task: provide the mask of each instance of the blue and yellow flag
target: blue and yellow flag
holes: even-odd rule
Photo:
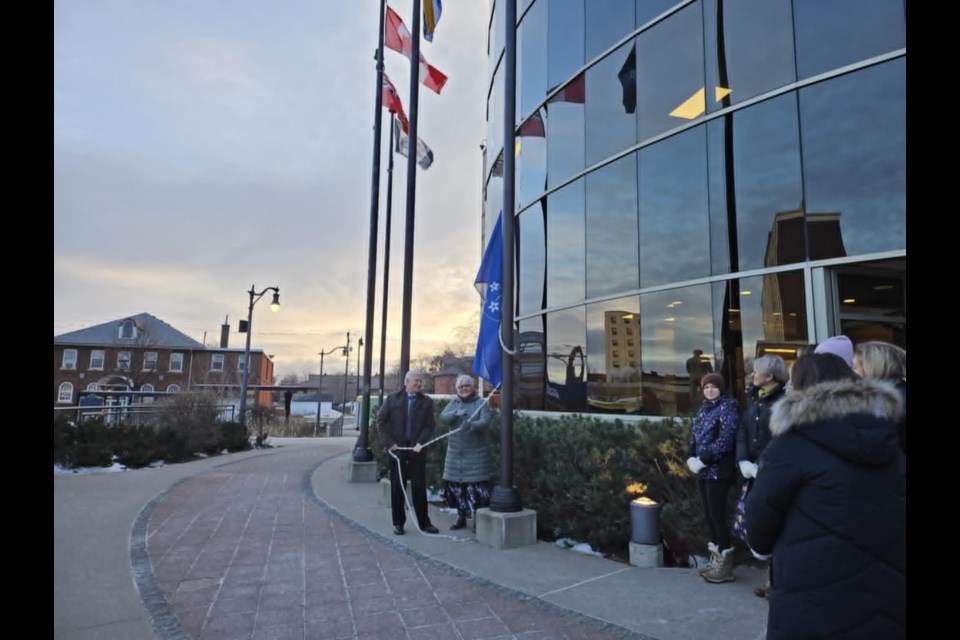
[[[423,0],[423,36],[428,42],[432,42],[434,33],[436,26],[440,19],[442,10],[441,0]]]
[[[500,339],[502,278],[502,253],[503,247],[501,226],[502,210],[496,221],[474,283],[481,292],[484,302],[473,369],[475,374],[497,386],[501,381],[501,346]]]

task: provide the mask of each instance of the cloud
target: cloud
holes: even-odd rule
[[[258,305],[254,311],[253,346],[275,355],[278,375],[318,370],[317,351],[363,333],[366,311],[375,74],[376,3],[314,3],[297,0],[239,6],[200,3],[111,3],[94,1],[81,7],[58,2],[55,29],[54,334],[143,312],[151,313],[197,339],[213,344],[227,315],[233,328],[231,345],[243,346],[236,322],[247,314],[249,286],[280,286],[282,309],[276,316]],[[447,9],[434,43],[424,47],[429,59],[451,77],[442,95],[420,91],[420,135],[433,149],[437,159],[429,171],[417,170],[411,353],[433,351],[452,341],[454,328],[468,323],[479,302],[472,283],[480,257],[481,141],[485,134],[487,3],[466,3]],[[387,358],[393,362],[399,355],[405,224],[406,159],[395,158]],[[388,120],[384,117],[376,278],[375,355],[379,357]],[[407,104],[407,59],[387,51],[385,65]],[[395,8],[407,17],[410,5],[397,1]]]

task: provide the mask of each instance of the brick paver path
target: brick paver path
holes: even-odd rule
[[[363,534],[313,500],[308,476],[330,449],[289,451],[247,459],[182,481],[148,504],[141,518],[146,549],[141,567],[132,553],[141,591],[162,637],[206,640],[269,639],[433,639],[602,639],[622,636],[477,582],[400,551]],[[164,596],[151,599],[144,585],[154,585]],[[136,548],[137,524],[133,536]]]

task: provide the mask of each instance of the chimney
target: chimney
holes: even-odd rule
[[[230,326],[228,320],[229,316],[227,315],[225,318],[224,324],[221,327],[220,348],[228,348],[229,337],[230,331]]]

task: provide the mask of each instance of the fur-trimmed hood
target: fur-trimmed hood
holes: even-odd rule
[[[893,458],[899,450],[895,424],[904,409],[901,396],[893,383],[882,380],[863,379],[854,381],[833,381],[814,385],[802,391],[794,390],[788,393],[774,406],[770,422],[771,433],[776,437],[790,431],[797,432],[845,459],[865,464],[884,464]]]

